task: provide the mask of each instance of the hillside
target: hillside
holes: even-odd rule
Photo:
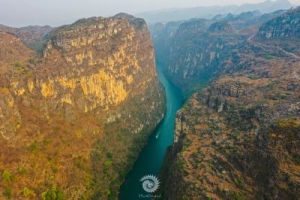
[[[300,7],[289,11],[277,18],[271,20],[261,26],[258,33],[253,39],[256,41],[258,41],[270,46],[270,45],[276,48],[281,48],[289,52],[297,54],[299,57],[300,53],[299,51],[300,39],[299,41],[300,35],[300,26],[299,13]]]
[[[18,34],[12,33],[0,32],[0,55],[1,59],[0,66],[1,70],[0,79],[0,155],[1,159],[0,166],[0,186],[1,190],[0,199],[116,199],[119,187],[151,132],[161,120],[165,110],[163,90],[156,76],[154,54],[153,47],[145,21],[125,14],[120,14],[110,18],[104,18],[98,17],[79,20],[73,24],[60,27],[48,33],[43,46],[42,56],[38,56],[23,43],[26,38],[18,38]]]
[[[43,45],[45,41],[47,36],[54,28],[53,28],[49,26],[31,26],[19,28],[13,28],[5,26],[0,24],[0,31],[13,34],[15,35],[22,40],[23,43],[28,47],[32,49],[40,52],[43,48]]]
[[[164,25],[158,24],[150,29],[155,49],[157,53],[156,57],[160,62],[164,62],[166,75],[183,93],[187,97],[195,92],[200,88],[202,88],[209,82],[225,73],[236,70],[240,68],[246,68],[252,63],[259,65],[262,60],[255,57],[267,57],[270,55],[282,57],[287,53],[282,49],[275,48],[273,51],[273,46],[264,45],[265,42],[255,43],[256,39],[253,38],[258,31],[259,26],[263,25],[269,20],[277,17],[281,15],[283,11],[276,11],[276,12],[265,14],[254,12],[242,13],[238,15],[215,16],[213,20],[203,19],[193,19],[181,22],[170,22]],[[249,57],[253,57],[254,60],[250,62]]]
[[[300,97],[299,58],[296,54],[288,51],[290,42],[284,35],[273,34],[277,41],[286,43],[284,47],[277,46],[267,39],[258,41],[258,37],[263,37],[266,29],[282,31],[281,27],[285,27],[287,33],[292,35],[297,40],[297,26],[289,21],[298,21],[292,17],[299,15],[299,9],[287,12],[263,24],[258,28],[244,29],[240,31],[232,31],[230,24],[223,21],[201,28],[193,27],[192,31],[188,31],[188,22],[182,23],[179,28],[174,39],[174,45],[171,50],[174,59],[177,54],[178,59],[170,64],[166,72],[174,83],[185,93],[192,93],[184,106],[177,114],[174,144],[170,149],[166,157],[164,170],[161,177],[164,181],[164,199],[240,199],[299,199],[300,189],[299,185],[300,179],[300,151],[299,147],[300,137],[300,110],[299,101]],[[295,47],[296,53],[300,49]]]

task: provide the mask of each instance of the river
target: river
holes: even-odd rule
[[[183,99],[179,90],[166,79],[163,72],[162,66],[158,61],[156,64],[158,77],[160,81],[163,85],[166,93],[167,109],[165,116],[163,120],[160,124],[153,132],[149,138],[147,145],[143,149],[140,154],[132,169],[126,177],[126,178],[120,189],[119,200],[150,199],[145,197],[150,194],[145,192],[142,186],[141,178],[147,175],[151,175],[158,176],[167,148],[173,143],[174,133],[175,120],[176,112],[182,107]]]

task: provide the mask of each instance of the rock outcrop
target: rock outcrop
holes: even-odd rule
[[[267,22],[260,27],[258,32],[254,40],[258,41],[270,46],[274,46],[274,48],[281,48],[289,52],[295,53],[298,57],[300,54],[299,50],[300,40],[300,23],[299,16],[300,8],[295,8],[297,9],[292,9],[276,18],[273,19]]]
[[[220,21],[213,23],[208,29],[208,31],[213,32],[221,32],[225,33],[227,32],[232,34],[232,33],[234,30],[230,24],[228,22],[224,21]]]
[[[300,37],[300,25],[299,12],[300,8],[298,8],[289,11],[280,16],[269,21],[262,26],[260,27],[259,31],[258,36],[263,38],[265,39],[284,38],[288,38],[290,39],[294,37]]]

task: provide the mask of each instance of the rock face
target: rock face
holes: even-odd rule
[[[281,16],[269,21],[262,26],[260,27],[259,31],[258,36],[264,38],[264,39],[279,38],[287,38],[296,37],[296,38],[300,36],[300,25],[299,12],[300,8],[299,8],[292,10],[282,15]]]
[[[48,34],[42,57],[37,57],[34,52],[27,48],[17,36],[0,31],[0,57],[1,77],[0,104],[1,162],[0,169],[6,178],[1,179],[0,186],[5,192],[0,194],[0,198],[25,198],[29,199],[42,198],[50,198],[51,195],[62,196],[66,199],[100,199],[117,198],[117,191],[126,174],[131,167],[138,153],[145,143],[148,136],[162,118],[165,108],[163,90],[156,76],[153,46],[145,21],[126,14],[119,14],[110,18],[103,18],[99,17],[79,20],[73,24],[59,27]]]
[[[257,41],[270,45],[276,46],[290,52],[300,55],[299,49],[300,41],[300,23],[299,16],[300,8],[290,10],[279,17],[273,19],[264,24],[260,27],[259,31],[254,39]]]
[[[260,25],[273,18],[277,17],[284,12],[280,10],[272,13],[264,14],[257,12],[246,12],[236,16],[231,14],[224,16],[215,16],[212,20],[202,19],[193,19],[182,22],[170,22],[165,25],[161,24],[157,24],[158,29],[152,29],[152,36],[157,54],[157,58],[165,62],[164,65],[167,66],[165,70],[166,75],[183,93],[186,97],[190,95],[194,92],[203,87],[212,80],[226,72],[234,70],[244,69],[250,66],[252,62],[248,59],[249,55],[255,59],[256,65],[262,61],[254,57],[263,56],[260,48],[264,48],[265,57],[269,54],[275,54],[281,57],[283,52],[279,48],[275,48],[275,51],[270,48],[275,44],[273,43],[268,50],[265,46],[254,44],[253,40],[248,40],[251,36],[255,34]],[[260,41],[263,43],[266,41]]]
[[[190,93],[197,90],[197,87],[203,83],[204,84],[208,81],[209,77],[212,77],[214,72],[220,67],[225,65],[229,58],[233,57],[231,49],[237,48],[241,43],[243,36],[232,34],[227,34],[227,26],[218,22],[211,25],[210,21],[202,19],[198,20],[190,21],[181,24],[176,34],[170,47],[170,61],[166,72],[167,76],[186,96]]]
[[[267,79],[261,78],[254,80],[244,77],[235,78],[229,77],[224,77],[190,98],[183,109],[177,115],[175,140],[172,149],[170,165],[166,186],[165,199],[203,199],[207,198],[220,199],[259,199],[263,197],[270,199],[298,199],[300,189],[299,185],[300,177],[298,173],[300,167],[299,158],[300,150],[298,146],[300,139],[300,108],[298,104],[299,86],[299,80],[290,77],[292,71],[298,69],[299,65],[289,65],[290,69],[287,73],[280,64],[269,71],[278,70],[282,78],[276,75]],[[297,89],[288,95],[285,90],[291,85],[295,85]],[[273,84],[274,79],[277,83]]]
[[[169,49],[178,28],[182,22],[178,21],[179,22],[170,22],[166,24],[158,23],[149,27],[151,33],[151,37],[154,44],[156,56],[156,59],[160,62],[164,63],[166,66],[169,62]]]
[[[213,32],[227,32],[232,33],[234,30],[228,22],[224,21],[220,21],[213,23],[208,29],[208,31]]]
[[[192,95],[187,101],[184,107],[177,113],[174,143],[167,155],[166,160],[168,167],[164,173],[165,178],[164,191],[164,199],[291,199],[299,199],[300,189],[300,150],[299,146],[300,138],[300,107],[299,97],[300,93],[299,60],[295,54],[267,44],[252,40],[253,32],[248,33],[248,39],[243,29],[243,33],[235,34],[240,45],[231,46],[233,41],[222,43],[222,49],[227,49],[228,61],[213,70],[214,77],[209,77],[210,80],[215,79]],[[215,45],[214,40],[207,40],[207,49],[199,48],[192,53],[186,54],[186,63],[191,60],[196,59],[194,55],[207,54],[211,51],[210,47]],[[271,21],[279,20],[282,24],[289,19],[289,15],[295,11],[291,11]],[[180,70],[194,69],[195,73],[200,70],[193,65],[181,65]],[[218,33],[212,36],[223,39],[225,34]],[[170,65],[169,69],[173,68],[173,72],[177,70],[176,65]],[[199,38],[205,37],[200,30]],[[199,78],[205,74],[201,71]],[[194,81],[190,84],[200,84]],[[212,67],[212,63],[206,67]],[[287,19],[282,18],[287,15]],[[218,72],[214,72],[217,68]]]

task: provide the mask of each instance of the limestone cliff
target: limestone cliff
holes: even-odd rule
[[[214,49],[226,49],[228,57],[226,62],[210,72],[214,77],[209,76],[212,81],[200,89],[189,98],[183,108],[177,113],[174,143],[167,154],[166,163],[169,167],[164,172],[164,199],[237,199],[299,199],[300,189],[300,159],[300,150],[299,146],[300,138],[300,98],[299,57],[293,53],[258,40],[253,40],[255,34],[247,29],[231,35],[227,32],[222,28],[217,28],[216,33],[208,38],[216,37],[220,41],[224,41],[221,48],[209,48],[215,45],[215,40],[209,39],[205,49],[200,48],[194,52],[185,55],[185,62],[190,64],[180,68],[175,65],[169,65],[176,76],[175,70],[178,70],[177,80],[181,80],[180,70],[199,72],[198,79],[203,79],[204,74],[202,69],[197,69],[198,64],[192,64],[192,60],[196,60],[195,55],[208,54]],[[233,36],[238,37],[236,45],[232,45],[234,41],[224,40]],[[271,21],[285,22],[285,18],[281,16]],[[199,85],[199,82],[191,81],[191,85]],[[282,16],[287,16],[287,21],[292,10]],[[200,38],[204,41],[204,35],[199,31]],[[206,67],[211,68],[213,63]],[[272,29],[276,30],[276,24]]]
[[[145,21],[126,14],[119,14],[113,17],[107,18],[97,17],[79,20],[73,24],[60,27],[49,33],[42,57],[35,56],[34,52],[28,49],[16,35],[0,32],[1,79],[0,102],[1,161],[0,166],[1,177],[0,182],[1,193],[0,198],[48,199],[52,195],[60,196],[66,199],[113,199],[117,198],[118,189],[128,171],[132,165],[138,153],[145,143],[148,136],[162,118],[165,108],[163,91],[156,75],[153,47]]]
[[[274,48],[281,48],[289,52],[296,53],[299,57],[300,53],[298,48],[300,43],[299,37],[300,39],[300,25],[299,16],[300,8],[295,8],[297,9],[292,9],[285,13],[284,13],[278,17],[271,20],[262,25],[259,29],[259,31],[254,39],[257,41],[264,43],[268,45],[274,46]]]
[[[299,37],[300,35],[299,29],[300,25],[299,18],[299,8],[292,10],[288,12],[283,14],[279,17],[273,19],[269,21],[262,26],[260,27],[258,35],[266,39],[275,38]]]
[[[260,56],[262,45],[253,45],[252,40],[248,40],[252,35],[256,34],[259,26],[271,19],[281,15],[284,11],[280,10],[272,13],[262,14],[256,11],[242,13],[238,15],[229,14],[225,16],[217,16],[212,19],[194,19],[178,22],[170,22],[166,24],[157,24],[151,30],[157,57],[166,67],[165,71],[166,75],[183,93],[187,97],[199,89],[204,87],[208,83],[222,74],[227,70],[232,70],[232,66],[236,66],[240,65],[239,68],[244,68],[248,67],[249,63],[248,55],[255,57]],[[279,48],[276,56],[283,56]],[[270,48],[267,53],[275,52]],[[246,60],[244,64],[241,60]],[[260,62],[258,59],[254,62]]]

